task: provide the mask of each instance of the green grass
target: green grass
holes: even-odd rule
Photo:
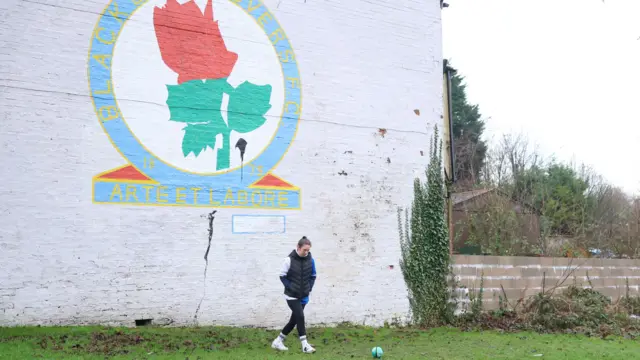
[[[277,353],[269,347],[271,340],[277,335],[276,331],[267,330],[212,327],[206,328],[151,328],[49,327],[22,327],[18,328],[0,328],[0,359],[223,359],[284,359],[311,356],[318,359],[371,359],[370,349],[375,346],[382,346],[385,359],[557,359],[631,359],[640,355],[640,341],[614,338],[605,340],[578,335],[543,335],[532,333],[462,332],[454,329],[442,328],[425,331],[405,329],[376,329],[348,327],[309,329],[310,342],[318,349],[315,355],[302,354],[295,334],[285,341],[289,348],[288,353]]]

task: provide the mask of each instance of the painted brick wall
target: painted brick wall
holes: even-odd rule
[[[440,8],[438,1],[214,0],[213,11],[221,36],[217,36],[204,0],[196,0],[198,15],[190,4],[161,9],[166,0],[88,0],[4,0],[0,2],[0,136],[2,164],[0,171],[0,325],[97,323],[133,325],[135,319],[152,318],[157,323],[193,324],[197,309],[199,324],[282,326],[288,315],[277,270],[301,235],[311,238],[319,275],[306,316],[311,324],[349,321],[376,325],[407,313],[408,305],[400,268],[395,206],[410,204],[413,176],[423,176],[433,126],[442,120]],[[208,243],[208,214],[216,209],[205,281],[205,253]],[[162,26],[163,19],[184,32],[179,36]]]
[[[543,281],[547,290],[557,285],[562,288],[575,284],[579,286],[591,286],[605,295],[610,297],[615,301],[626,294],[628,279],[629,293],[633,296],[640,294],[640,260],[623,259],[563,258],[509,257],[455,255],[454,260],[454,271],[461,285],[468,289],[461,289],[461,295],[471,289],[479,290],[480,280],[483,275],[484,301],[485,309],[494,309],[499,307],[499,298],[502,294],[502,287],[510,303],[514,304],[521,298],[527,298],[542,291]]]

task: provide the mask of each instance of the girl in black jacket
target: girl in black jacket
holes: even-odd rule
[[[307,342],[304,314],[304,308],[309,301],[309,297],[316,279],[316,273],[315,262],[310,252],[311,246],[311,241],[304,236],[299,241],[296,248],[284,259],[282,268],[280,274],[280,279],[284,286],[284,296],[288,305],[292,312],[289,322],[285,325],[279,336],[272,342],[272,348],[283,351],[289,350],[283,342],[291,331],[297,326],[299,337],[302,347],[303,353],[312,353],[316,350]]]

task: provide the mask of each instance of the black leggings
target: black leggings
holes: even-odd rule
[[[306,304],[301,304],[301,300],[287,300],[287,303],[290,308],[292,312],[289,322],[285,325],[282,331],[283,335],[288,335],[293,329],[293,328],[297,326],[299,337],[306,336],[305,321],[304,314],[303,310]]]

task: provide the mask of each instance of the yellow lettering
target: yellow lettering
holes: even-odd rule
[[[275,207],[275,192],[273,191],[265,191],[265,202],[267,206],[270,206]]]
[[[107,88],[106,90],[98,90],[94,91],[94,94],[111,94],[112,92],[112,85],[111,80],[106,80]]]
[[[150,200],[150,190],[154,187],[150,185],[143,185],[142,188],[145,189],[145,201],[148,203]]]
[[[176,190],[176,203],[182,204],[186,204],[186,194],[182,193],[187,189],[183,187],[177,187]]]
[[[233,198],[233,193],[231,189],[229,188],[226,193],[223,202],[226,204],[230,200],[233,205],[235,202]]]
[[[286,208],[288,204],[287,203],[288,199],[287,194],[286,192],[278,192],[278,207],[282,208]]]
[[[285,103],[285,107],[289,110],[289,106],[292,105],[296,106],[295,107],[295,111],[293,111],[293,114],[297,114],[296,115],[300,114],[300,107],[298,103],[297,102],[289,101]]]
[[[256,205],[260,205],[262,202],[262,192],[260,191],[252,191],[251,196],[251,198],[252,204]],[[259,195],[258,201],[256,201],[256,195]]]
[[[167,203],[168,201],[168,193],[164,192],[160,192],[164,189],[167,189],[167,186],[158,186],[156,189],[156,199],[158,203]]]
[[[258,176],[262,175],[263,171],[263,167],[261,166],[256,166],[252,164],[248,164],[251,170],[251,174],[257,174]]]
[[[107,65],[106,61],[108,60],[111,61],[111,55],[93,55],[91,56],[105,68],[108,69],[110,69],[110,65]]]
[[[109,201],[113,201],[113,200],[116,195],[119,197],[119,201],[122,201],[122,194],[121,189],[119,184],[115,184],[110,195],[109,200]]]
[[[152,157],[144,157],[143,162],[143,167],[146,168],[152,169],[154,166],[154,158]]]
[[[257,20],[257,21],[261,26],[264,30],[265,24],[266,22],[273,19],[270,13],[265,11],[263,14],[261,14]]]
[[[105,29],[100,27],[96,29],[95,38],[100,42],[107,45],[110,45],[116,42],[116,35],[113,31],[109,31],[110,38],[108,39],[103,38],[101,34]]]
[[[295,62],[295,57],[293,51],[294,50],[288,49],[280,53],[279,53],[281,60],[282,61],[286,63],[293,62]]]
[[[118,118],[120,117],[119,112],[117,107],[110,105],[108,106],[103,106],[99,109],[98,114],[101,120],[104,122]]]
[[[293,78],[287,77],[287,80],[291,83],[291,87],[294,88],[299,88],[300,86],[300,79],[298,78]]]
[[[251,12],[259,8],[262,4],[261,5],[260,1],[256,1],[255,2],[257,2],[257,5],[253,5],[255,0],[249,0],[248,8],[248,12]]]
[[[191,188],[192,192],[193,190],[194,198],[194,204],[197,204],[197,192],[202,189],[200,188]]]
[[[220,202],[216,201],[213,200],[213,191],[214,193],[213,189],[210,189],[210,197],[209,195],[210,200],[210,204],[216,205],[220,205]]]
[[[272,44],[276,44],[281,40],[285,40],[286,38],[286,36],[282,28],[278,28],[273,32],[271,33],[270,37]]]
[[[114,0],[113,5],[113,10],[108,10],[109,14],[118,20],[118,21],[121,25],[127,17],[128,18],[129,13],[123,13],[119,12],[118,7],[118,5]]]
[[[133,4],[139,6],[137,5],[141,5],[147,2],[149,0],[133,0],[132,2]]]
[[[248,196],[247,191],[243,190],[239,190],[237,194],[238,204],[239,205],[244,205],[248,204]]]
[[[136,193],[137,188],[133,185],[127,185],[126,188],[126,199],[127,203],[129,201],[130,197],[133,197],[137,203],[138,199]]]

